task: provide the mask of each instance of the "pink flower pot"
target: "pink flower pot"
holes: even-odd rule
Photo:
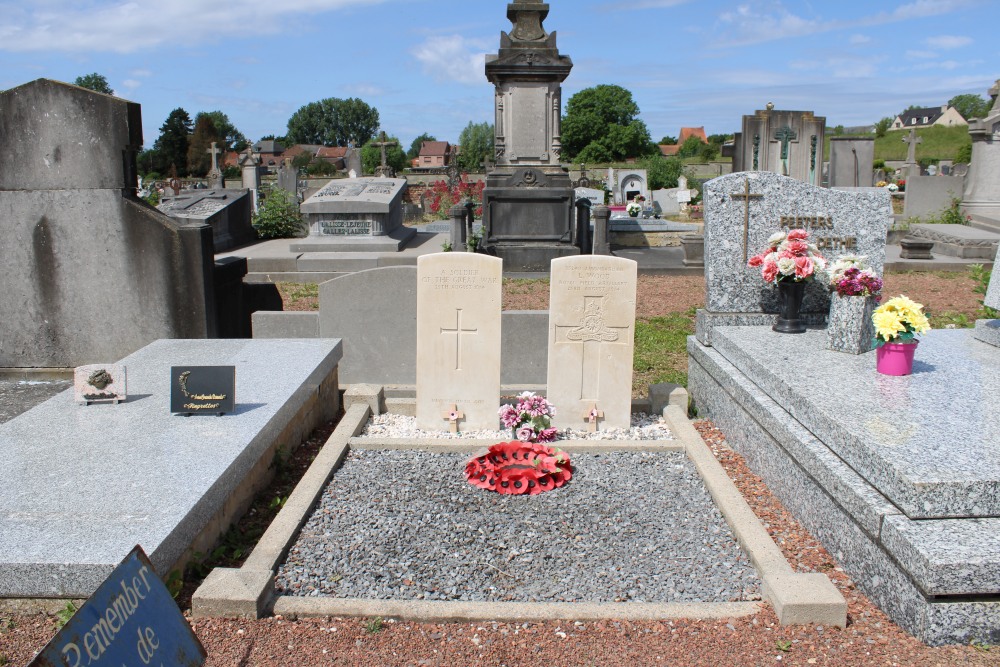
[[[896,376],[902,376],[911,374],[914,360],[914,354],[919,341],[915,340],[911,343],[887,343],[877,348],[877,371],[882,374]]]

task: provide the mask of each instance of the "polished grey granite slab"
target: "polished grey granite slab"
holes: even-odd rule
[[[832,450],[910,518],[1000,517],[1000,366],[998,349],[975,339],[970,330],[935,330],[922,338],[912,376],[888,377],[875,372],[875,352],[854,356],[826,350],[826,331],[817,328],[800,335],[781,335],[763,327],[717,327],[713,332],[713,346]]]
[[[333,339],[293,340],[158,340],[121,361],[128,368],[129,396],[123,404],[75,404],[71,388],[0,426],[0,585],[0,597],[88,597],[136,543],[143,547],[160,573],[174,564],[301,407],[336,368],[341,356],[341,342]],[[232,365],[236,367],[236,413],[223,416],[175,416],[170,413],[170,367],[177,365]]]
[[[975,326],[974,335],[976,339],[995,347],[1000,348],[1000,319],[994,319],[990,320],[977,320]],[[1000,282],[1000,277],[997,281]]]

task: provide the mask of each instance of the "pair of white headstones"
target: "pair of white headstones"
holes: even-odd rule
[[[423,430],[497,430],[501,388],[502,346],[501,325],[502,260],[484,255],[464,253],[441,253],[418,258],[417,317],[417,427]],[[628,428],[630,421],[637,273],[636,261],[605,256],[580,256],[555,259],[551,265],[548,338],[547,397],[556,409],[553,425],[558,428]]]

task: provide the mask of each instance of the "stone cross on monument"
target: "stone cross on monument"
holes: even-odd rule
[[[217,142],[212,142],[210,150],[205,151],[212,155],[212,166],[208,175],[210,182],[210,187],[214,189],[221,189],[225,188],[224,175],[219,166],[218,158],[222,150],[217,147]]]
[[[797,133],[788,126],[785,126],[778,129],[775,133],[774,138],[781,143],[780,157],[782,165],[782,175],[790,176],[789,163],[789,143],[797,138]]]
[[[906,161],[904,168],[907,179],[915,175],[919,175],[919,168],[915,156],[916,146],[923,142],[922,137],[916,136],[916,129],[911,128],[909,132],[908,136],[902,138],[903,142],[908,144],[908,148]],[[917,167],[917,171],[914,173],[914,167]]]
[[[381,162],[379,168],[375,171],[379,177],[388,178],[395,178],[395,171],[387,164],[387,158],[386,147],[399,145],[397,141],[388,141],[384,129],[380,134],[380,141],[371,144],[380,148],[381,158]]]

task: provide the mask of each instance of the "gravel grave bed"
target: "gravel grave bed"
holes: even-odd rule
[[[693,466],[682,452],[620,452],[573,455],[574,478],[563,488],[533,496],[504,496],[472,487],[463,476],[468,454],[373,450],[354,450],[346,457],[278,572],[275,588],[283,595],[378,599],[553,602],[728,602],[760,599],[760,580],[715,505]]]
[[[420,430],[416,425],[416,418],[396,414],[384,413],[371,418],[359,437],[375,439],[393,438],[410,439],[479,439],[494,440],[498,442],[511,441],[516,439],[509,429],[461,431],[457,433]],[[630,429],[610,429],[593,432],[584,430],[566,429],[560,431],[556,441],[577,440],[603,441],[608,440],[674,440],[673,436],[662,417],[640,413],[632,413]]]

